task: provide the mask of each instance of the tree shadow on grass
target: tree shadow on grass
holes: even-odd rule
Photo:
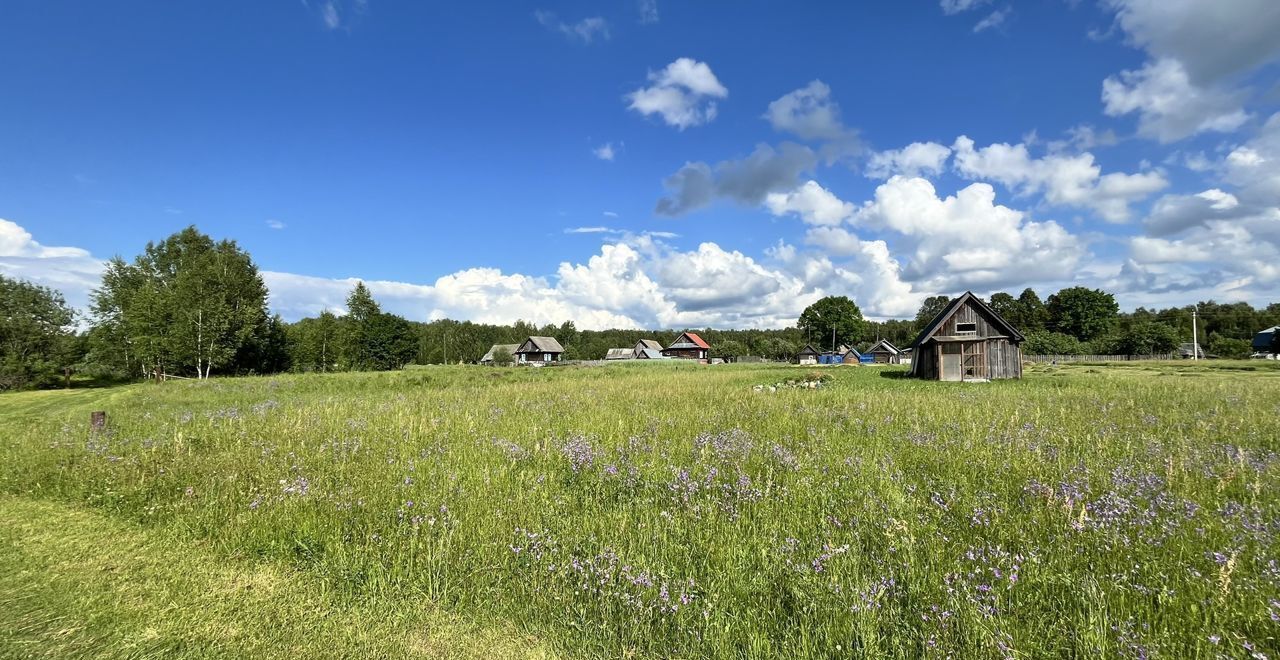
[[[906,379],[910,378],[909,372],[901,370],[881,370],[879,374],[880,378],[895,379]]]

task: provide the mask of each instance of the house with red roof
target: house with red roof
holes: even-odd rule
[[[693,359],[707,364],[709,358],[710,345],[697,334],[684,331],[675,341],[662,351],[663,356],[682,359]]]

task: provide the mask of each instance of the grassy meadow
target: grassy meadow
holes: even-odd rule
[[[1033,366],[1023,381],[963,384],[912,381],[897,367],[703,366],[665,363],[553,368],[427,367],[392,373],[279,376],[2,395],[0,407],[0,657],[578,657],[803,658],[1280,657],[1280,364],[1256,362]],[[829,379],[818,390],[784,385],[813,372]],[[91,410],[107,410],[110,422],[102,433],[88,429]]]

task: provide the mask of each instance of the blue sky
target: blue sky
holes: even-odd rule
[[[144,245],[192,223],[213,236],[235,238],[253,254],[272,292],[271,306],[290,319],[338,308],[355,278],[367,280],[386,307],[415,319],[575,321],[582,327],[770,327],[792,323],[803,307],[824,294],[850,295],[874,317],[910,316],[926,295],[1087,285],[1115,291],[1123,306],[1185,304],[1197,299],[1275,301],[1280,282],[1280,38],[1280,6],[1269,0],[1210,3],[1144,0],[1014,3],[986,0],[874,3],[676,3],[662,0],[510,4],[303,0],[203,3],[61,3],[7,2],[0,29],[0,272],[55,286],[82,305],[105,257],[136,255]]]

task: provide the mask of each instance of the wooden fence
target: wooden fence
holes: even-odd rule
[[[1176,354],[1159,354],[1155,355],[1023,355],[1024,362],[1043,363],[1113,362],[1126,361],[1171,360],[1176,358]]]

